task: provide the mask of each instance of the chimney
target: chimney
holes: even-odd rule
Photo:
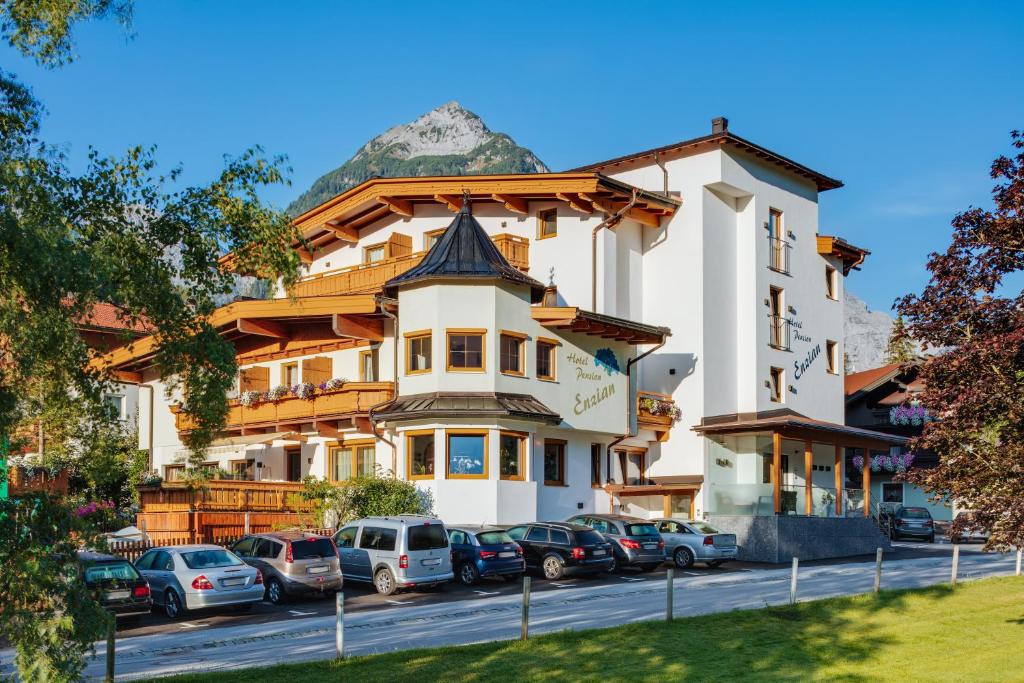
[[[728,119],[724,117],[717,117],[712,120],[712,134],[719,134],[724,133],[728,131]]]

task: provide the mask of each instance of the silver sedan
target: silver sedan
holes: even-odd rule
[[[658,519],[653,520],[665,542],[665,557],[678,567],[684,569],[692,567],[695,561],[704,562],[710,567],[716,567],[727,561],[736,559],[738,552],[735,535],[722,533],[716,528],[706,522],[697,520]]]
[[[217,545],[188,545],[152,548],[135,562],[135,567],[150,584],[154,604],[161,605],[170,619],[181,618],[188,610],[224,606],[235,606],[240,609],[247,609],[263,599],[265,588],[262,575],[258,569],[248,566],[231,551]]]

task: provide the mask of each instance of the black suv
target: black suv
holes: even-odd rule
[[[570,575],[609,572],[615,562],[612,547],[599,533],[584,525],[561,522],[538,522],[510,527],[507,534],[523,548],[527,569],[540,570],[546,579],[557,580]]]

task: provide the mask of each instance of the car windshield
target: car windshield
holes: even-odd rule
[[[579,545],[599,545],[604,543],[604,539],[600,534],[594,531],[575,531],[576,541]]]
[[[626,523],[624,524],[626,536],[641,536],[658,535],[658,531],[654,524],[648,523]]]
[[[506,531],[487,531],[476,534],[476,538],[481,545],[491,545],[512,543],[513,540]]]
[[[721,532],[716,527],[704,522],[694,522],[689,525],[697,532],[703,534],[716,534]]]
[[[122,581],[130,581],[139,579],[140,576],[133,566],[125,561],[121,563],[111,563],[94,565],[89,567],[85,570],[85,580],[87,584],[96,584],[115,580]]]
[[[930,519],[930,515],[926,509],[922,508],[904,508],[901,512],[899,516],[903,518],[912,519]]]
[[[328,558],[335,556],[334,547],[329,539],[322,537],[296,541],[291,542],[293,560]]]
[[[429,525],[413,526],[408,529],[408,547],[409,551],[418,551],[445,548],[448,547],[448,538],[443,526],[437,524],[435,525]]]
[[[193,569],[206,569],[242,565],[243,563],[233,554],[226,550],[220,549],[208,549],[181,553],[181,556],[188,568]]]

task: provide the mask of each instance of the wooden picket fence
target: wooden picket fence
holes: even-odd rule
[[[188,536],[173,538],[156,539],[145,541],[126,541],[112,540],[108,541],[108,549],[111,554],[133,561],[137,559],[147,551],[153,548],[182,546],[199,543],[213,544],[227,548],[245,535],[240,533],[236,535],[203,537],[192,538]],[[306,533],[325,536],[333,536],[335,529],[331,528],[321,528],[319,529],[301,529]]]

